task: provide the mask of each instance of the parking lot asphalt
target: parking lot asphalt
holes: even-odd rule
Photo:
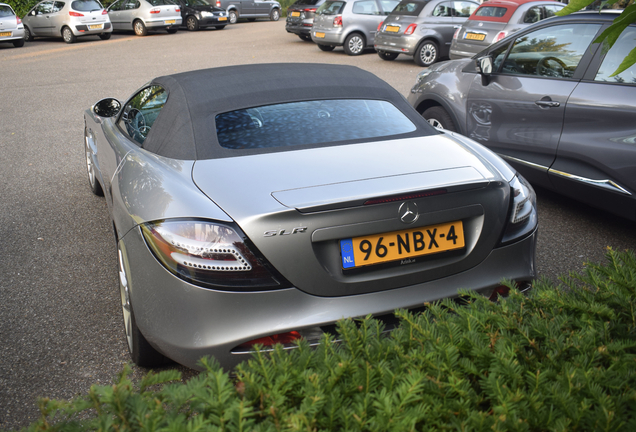
[[[406,96],[421,68],[405,55],[392,62],[382,61],[373,51],[358,57],[348,57],[340,48],[328,53],[284,31],[284,19],[278,22],[261,21],[232,25],[223,30],[151,34],[142,38],[131,33],[114,35],[108,42],[94,37],[80,39],[76,44],[66,45],[59,39],[37,40],[17,49],[9,45],[0,45],[0,272],[0,429],[16,429],[38,419],[37,397],[70,398],[86,392],[93,383],[109,384],[129,359],[123,330],[117,281],[115,245],[104,199],[93,196],[87,184],[83,145],[83,111],[102,98],[111,96],[123,99],[155,76],[215,66],[273,62],[308,62],[352,64],[374,73]],[[636,247],[635,224],[544,190],[538,190],[540,229],[537,256],[538,275],[551,279],[583,268],[584,261],[602,261],[607,247],[622,250]],[[133,366],[135,378],[146,372]],[[194,372],[181,368],[187,378]]]

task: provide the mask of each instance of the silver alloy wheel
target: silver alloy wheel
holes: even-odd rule
[[[137,36],[144,36],[147,34],[145,26],[140,20],[136,20],[134,24],[134,31]]]
[[[444,128],[441,122],[438,120],[434,118],[429,118],[427,120],[429,124],[438,129],[442,129],[443,130]]]
[[[73,34],[71,29],[68,27],[64,27],[63,31],[62,29],[62,34],[63,38],[66,43],[70,43],[74,42],[75,38]]]
[[[354,35],[349,39],[348,44],[348,48],[351,53],[355,55],[359,54],[363,51],[364,47],[364,43],[363,38],[359,35]]]
[[[87,170],[89,182],[92,189],[95,190],[96,188],[95,181],[96,183],[96,178],[95,167],[91,155],[90,148],[88,142],[88,137],[85,131],[85,150]]]
[[[187,20],[186,21],[186,26],[189,31],[194,31],[198,29],[198,27],[197,18],[193,16],[188,16]]]
[[[278,21],[280,17],[280,14],[278,9],[273,9],[270,15],[270,19],[273,21]]]
[[[235,10],[232,10],[228,12],[228,17],[230,24],[234,24],[237,22],[238,18],[238,16]]]
[[[437,55],[437,47],[433,44],[429,43],[425,43],[419,51],[419,54],[423,64],[429,65],[435,62]]]
[[[123,259],[121,251],[118,246],[119,279],[120,285],[121,303],[127,341],[130,352],[133,353],[132,319],[131,314],[130,300],[128,284],[124,268]]]

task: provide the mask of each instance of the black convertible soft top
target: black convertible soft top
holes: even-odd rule
[[[159,114],[143,145],[144,149],[165,157],[184,160],[203,160],[285,150],[280,148],[238,150],[223,148],[217,141],[215,118],[219,114],[237,110],[281,103],[333,99],[367,99],[388,101],[405,114],[416,126],[417,130],[399,137],[430,135],[436,132],[408,103],[402,95],[385,82],[374,75],[356,67],[340,65],[283,63],[233,66],[200,70],[155,78],[150,84],[162,86],[168,93],[167,102]],[[328,146],[333,143],[322,143],[308,147]],[[338,144],[347,144],[341,140]]]

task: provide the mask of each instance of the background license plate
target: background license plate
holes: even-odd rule
[[[473,40],[482,41],[485,39],[485,35],[484,34],[468,33],[465,35],[465,39]]]
[[[316,38],[323,38],[325,37],[325,33],[321,32],[316,32],[315,35]]]
[[[10,32],[0,32],[0,37],[7,37],[12,35],[12,33]]]
[[[341,240],[340,243],[343,269],[347,269],[383,263],[391,261],[402,260],[425,255],[464,248],[465,244],[462,221],[451,222],[406,230]]]
[[[175,24],[176,20],[167,20],[166,19],[165,24]]]
[[[399,26],[391,26],[387,25],[385,29],[385,31],[390,32],[398,32],[400,28]]]
[[[89,29],[100,29],[102,28],[102,24],[99,24],[95,25],[89,25]]]
[[[218,20],[221,21],[226,21],[227,19],[227,17],[219,17]]]
[[[292,12],[291,15],[293,17],[298,17],[300,16],[300,12]]]

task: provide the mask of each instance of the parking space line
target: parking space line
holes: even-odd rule
[[[18,54],[6,57],[2,60],[16,60],[34,57],[38,57],[43,55],[54,54],[68,51],[72,51],[85,48],[86,47],[93,47],[97,44],[101,45],[105,44],[122,42],[123,41],[129,41],[138,38],[137,36],[129,36],[131,37],[119,38],[114,40],[100,41],[95,41],[88,43],[77,44],[66,46],[61,48],[57,48],[26,53],[22,54]]]

